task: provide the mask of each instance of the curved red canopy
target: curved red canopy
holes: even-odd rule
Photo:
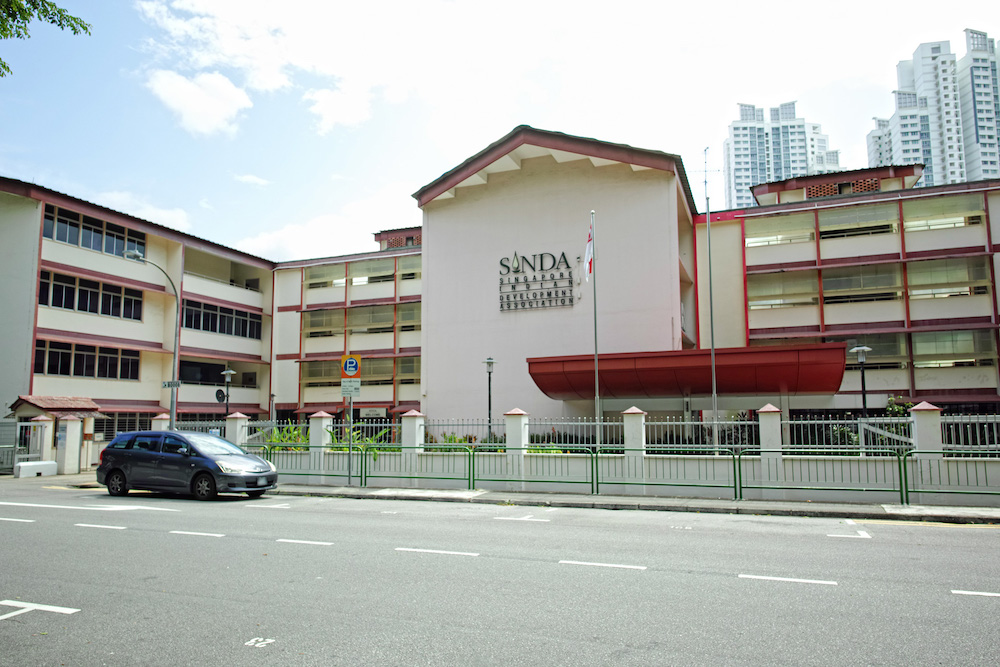
[[[726,395],[835,394],[840,388],[846,364],[846,343],[817,344],[716,349],[716,375],[717,393]],[[600,391],[601,397],[622,398],[656,398],[712,394],[710,350],[694,350],[599,354]],[[594,358],[591,354],[527,359],[530,375],[541,391],[551,398],[559,400],[594,399]]]

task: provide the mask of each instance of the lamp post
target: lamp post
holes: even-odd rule
[[[866,392],[865,369],[866,353],[872,351],[872,348],[863,345],[856,346],[849,351],[852,353],[856,353],[860,367],[863,418],[868,419]]]
[[[169,430],[176,430],[177,404],[177,395],[179,384],[177,375],[178,366],[179,343],[181,324],[181,302],[180,295],[174,283],[168,273],[159,265],[145,258],[142,253],[135,250],[126,250],[123,255],[127,259],[138,261],[144,264],[150,264],[163,273],[175,295],[175,316],[174,339],[170,388],[171,392],[170,409]]]
[[[226,412],[225,417],[228,418],[229,414],[229,407],[230,389],[232,378],[232,376],[236,374],[236,371],[228,368],[220,373],[225,377],[225,402]]]
[[[493,369],[495,362],[492,357],[488,357],[483,363],[486,364],[488,377],[488,428],[491,435],[492,433],[492,397],[491,380]]]

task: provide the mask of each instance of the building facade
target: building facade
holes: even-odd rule
[[[753,207],[755,203],[750,189],[757,184],[814,174],[839,171],[839,151],[829,149],[828,137],[822,133],[821,126],[797,117],[794,101],[769,109],[769,115],[765,116],[765,110],[748,104],[739,104],[740,118],[729,125],[729,135],[724,144],[724,167],[727,209]]]
[[[960,61],[951,51],[949,41],[932,42],[919,45],[911,58],[897,64],[897,89],[894,93],[895,111],[890,119],[876,119],[876,128],[867,137],[869,166],[923,164],[925,169],[919,186],[932,186],[1000,177],[997,159],[998,86],[994,41],[983,32],[966,30],[966,54]]]
[[[8,349],[0,358],[0,395],[6,404],[56,405],[39,397],[84,397],[99,407],[94,436],[145,426],[170,405],[178,290],[180,294],[180,343],[177,354],[179,420],[221,418],[227,409],[256,417],[298,418],[321,410],[344,416],[339,358],[350,353],[362,357],[362,395],[353,401],[355,419],[384,418],[415,408],[435,418],[481,418],[517,407],[538,416],[588,416],[595,410],[595,350],[602,412],[612,415],[634,405],[657,415],[711,410],[714,381],[720,411],[747,411],[771,402],[785,410],[857,410],[863,402],[878,410],[891,397],[930,401],[945,407],[995,411],[1000,402],[998,370],[997,227],[1000,222],[1000,179],[913,189],[924,174],[919,164],[797,177],[753,187],[756,207],[704,214],[696,210],[681,160],[675,155],[521,126],[414,193],[424,215],[423,227],[382,231],[372,253],[277,263],[262,259],[35,185],[0,177],[0,224],[7,237],[0,268],[7,283],[0,326]],[[867,345],[867,397],[861,395],[861,367],[847,349]],[[584,262],[593,210],[594,274]],[[127,258],[129,250],[143,255],[146,263]],[[489,379],[483,361],[496,362]]]

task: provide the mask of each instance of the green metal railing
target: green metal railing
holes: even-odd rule
[[[912,493],[1000,495],[1000,463],[990,450],[977,458],[966,451],[959,457],[949,450],[932,451],[895,448],[836,448],[828,446],[763,449],[758,447],[664,446],[641,448],[534,445],[515,449],[502,444],[483,446],[438,443],[422,447],[404,447],[393,443],[344,446],[337,444],[319,447],[288,443],[269,445],[258,450],[286,477],[352,477],[363,487],[375,479],[459,481],[471,491],[480,482],[587,486],[591,494],[601,494],[601,485],[731,489],[733,499],[743,499],[747,490],[787,490],[824,492],[889,493],[899,496],[901,504],[908,504]]]

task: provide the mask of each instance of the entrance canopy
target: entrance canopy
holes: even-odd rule
[[[846,362],[846,343],[817,344],[716,349],[717,393],[721,395],[772,395],[835,394],[841,386]],[[712,394],[711,354],[709,349],[694,350],[599,354],[600,396],[610,398],[661,398]],[[530,375],[539,389],[549,397],[558,400],[594,399],[594,355],[527,358]]]

